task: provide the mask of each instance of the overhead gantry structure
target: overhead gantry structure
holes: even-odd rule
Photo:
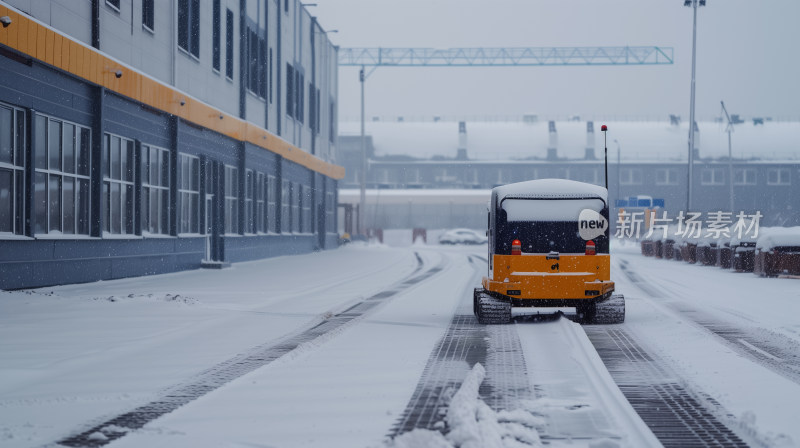
[[[338,66],[350,66],[375,67],[382,66],[405,67],[419,66],[440,67],[495,66],[576,66],[599,65],[666,65],[673,64],[673,48],[653,46],[624,46],[620,47],[536,47],[458,48],[441,49],[425,48],[339,48]]]
[[[366,80],[374,70],[381,66],[396,67],[475,67],[479,66],[498,67],[565,66],[672,65],[674,60],[672,47],[644,46],[619,46],[615,47],[531,47],[461,48],[438,49],[426,48],[340,48],[338,52],[338,66],[361,66],[359,74],[361,85],[361,137],[362,169],[360,177],[361,191],[358,218],[358,233],[364,233],[363,211],[365,210],[367,161],[364,137],[364,85]],[[366,67],[371,67],[370,71],[366,73]]]

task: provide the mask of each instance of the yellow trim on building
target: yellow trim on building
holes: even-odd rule
[[[0,5],[0,16],[9,16],[13,23],[7,27],[0,27],[0,44],[60,69],[73,75],[164,112],[181,117],[185,120],[240,141],[245,141],[274,153],[316,172],[337,180],[345,177],[344,168],[321,160],[260,127],[208,105],[133,69],[83,44],[7,7]],[[123,70],[123,76],[118,78],[114,75],[117,70]],[[186,103],[181,107],[181,100]]]

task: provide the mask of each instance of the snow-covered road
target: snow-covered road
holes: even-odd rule
[[[629,336],[670,384],[688,393],[700,407],[753,445],[792,446],[800,437],[792,412],[800,397],[797,363],[800,326],[791,316],[800,294],[793,280],[770,279],[643,257],[627,247],[616,251],[613,277],[628,300],[628,316],[624,325],[583,327],[566,319],[518,319],[515,326],[479,327],[471,316],[471,289],[485,272],[485,248],[350,246],[335,251],[237,264],[223,271],[201,271],[0,294],[0,445],[11,447],[41,446],[52,442],[96,443],[111,446],[322,446],[329,447],[380,446],[406,422],[421,391],[435,391],[438,408],[468,379],[454,400],[459,410],[430,418],[433,427],[460,428],[444,438],[437,432],[415,431],[413,442],[448,446],[468,443],[472,428],[487,437],[479,446],[519,446],[522,442],[555,446],[660,446],[657,440],[617,386],[619,382],[630,399],[629,368],[616,363],[609,374],[608,341]],[[121,423],[148,414],[141,428],[129,432]],[[470,381],[482,386],[471,394]],[[641,375],[636,381],[658,381]]]

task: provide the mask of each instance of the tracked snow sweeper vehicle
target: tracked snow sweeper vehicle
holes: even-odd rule
[[[584,323],[620,323],[624,321],[625,309],[624,296],[615,293],[615,285],[610,276],[608,188],[596,185],[561,179],[541,179],[499,186],[492,190],[488,214],[488,276],[483,278],[482,286],[474,290],[474,312],[479,322],[486,324],[504,324],[512,320],[512,307],[575,307],[580,321]]]

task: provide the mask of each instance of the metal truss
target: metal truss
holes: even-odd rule
[[[517,48],[457,48],[443,49],[421,48],[339,48],[339,66],[429,66],[433,67],[460,66],[564,66],[607,65],[673,65],[673,47],[641,46],[634,47],[624,46],[622,47],[539,47]]]

